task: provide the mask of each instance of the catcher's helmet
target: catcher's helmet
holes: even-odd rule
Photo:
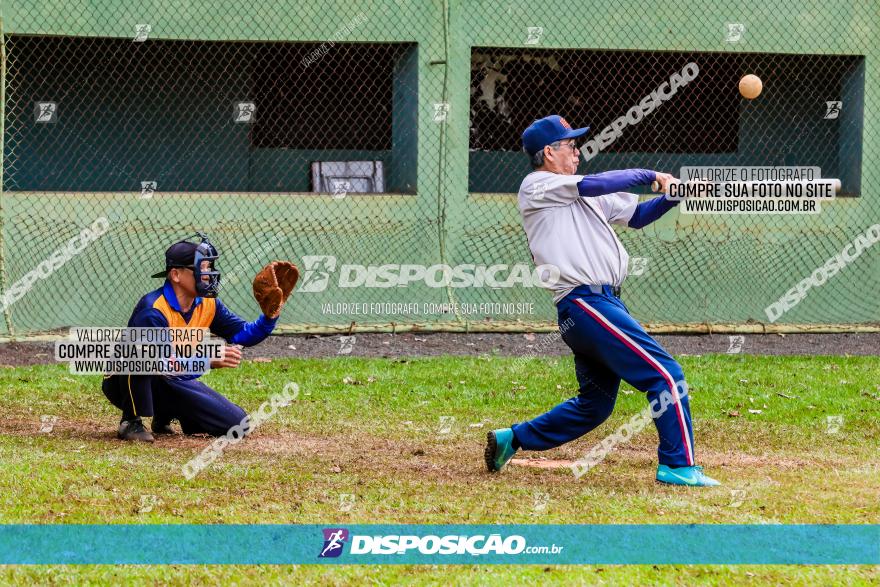
[[[219,252],[204,233],[198,231],[194,236],[200,238],[202,242],[196,243],[186,239],[172,245],[165,251],[166,265],[164,270],[153,275],[154,278],[165,278],[169,270],[173,268],[191,268],[194,273],[196,291],[199,296],[209,298],[217,297],[220,289],[220,272],[216,267],[216,261],[219,257]]]

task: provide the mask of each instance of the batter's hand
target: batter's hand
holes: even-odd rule
[[[670,183],[674,183],[679,181],[672,175],[665,173],[660,172],[656,172],[656,181],[660,187],[659,191],[665,194],[669,193],[669,187]]]
[[[224,359],[218,359],[212,360],[210,365],[212,369],[219,368],[234,368],[240,365],[242,355],[240,346],[234,345],[225,345]]]

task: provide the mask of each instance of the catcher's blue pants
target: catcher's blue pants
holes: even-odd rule
[[[105,395],[122,412],[125,419],[137,417],[152,417],[161,423],[170,423],[173,418],[180,422],[182,431],[186,434],[206,433],[215,436],[225,435],[229,429],[241,423],[247,412],[197,379],[187,380],[174,379],[161,376],[140,376],[115,375],[104,378],[102,388]]]
[[[612,413],[621,380],[646,393],[659,436],[658,458],[660,463],[671,466],[689,466],[694,464],[693,439],[689,406],[683,372],[680,366],[643,328],[630,314],[619,298],[615,297],[608,286],[603,286],[600,293],[595,293],[587,286],[580,286],[557,304],[558,317],[563,340],[573,350],[579,394],[534,419],[512,426],[515,435],[524,450],[546,450],[576,439],[600,425]]]

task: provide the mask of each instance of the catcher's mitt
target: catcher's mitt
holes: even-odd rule
[[[273,261],[260,270],[253,280],[253,293],[262,310],[263,314],[269,318],[277,318],[283,305],[290,295],[299,277],[299,272],[296,266],[286,261]]]

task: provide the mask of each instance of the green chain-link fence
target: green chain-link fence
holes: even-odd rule
[[[26,336],[67,327],[124,324],[137,298],[160,284],[146,276],[162,267],[162,252],[170,243],[203,229],[220,249],[224,301],[244,316],[256,313],[249,280],[262,264],[274,258],[294,260],[306,276],[281,316],[287,331],[370,329],[519,329],[551,324],[555,315],[550,296],[526,277],[532,266],[516,206],[515,191],[529,168],[518,137],[532,119],[556,112],[597,135],[686,65],[697,64],[698,76],[581,165],[581,173],[636,166],[677,173],[682,165],[816,166],[842,182],[842,192],[817,215],[688,215],[675,211],[643,231],[619,231],[632,259],[624,299],[637,317],[652,324],[762,329],[768,306],[880,220],[878,98],[880,16],[877,2],[711,1],[692,6],[661,0],[588,7],[559,2],[420,1],[239,3],[154,1],[132,6],[116,0],[70,2],[17,0],[2,6],[4,63],[2,213],[2,336]],[[865,251],[779,319],[776,325],[870,325],[880,321],[878,246]],[[765,86],[760,97],[749,102],[738,95],[737,82],[746,73],[758,74]],[[446,284],[439,279],[447,267],[466,276]],[[497,281],[480,282],[487,270]]]

